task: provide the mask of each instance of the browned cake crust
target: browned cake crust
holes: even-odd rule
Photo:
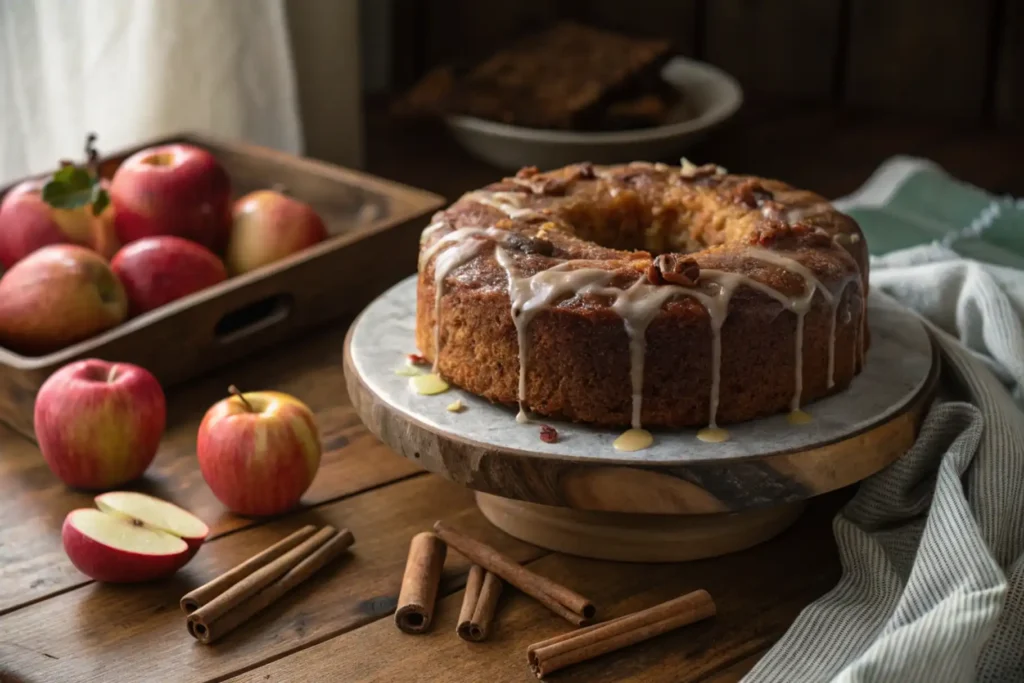
[[[636,163],[616,167],[572,166],[542,174],[531,168],[462,198],[434,217],[421,242],[416,331],[417,346],[447,381],[493,401],[513,405],[519,397],[521,337],[525,363],[523,408],[541,415],[607,426],[644,426],[677,427],[736,422],[785,411],[845,388],[862,366],[866,337],[864,304],[868,283],[867,249],[858,225],[817,195],[777,181],[727,174],[717,167]],[[720,347],[720,364],[714,363],[716,342]]]

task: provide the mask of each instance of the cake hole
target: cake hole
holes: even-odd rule
[[[423,615],[415,612],[410,612],[405,615],[405,620],[407,625],[412,628],[420,628],[424,625],[424,620]]]
[[[582,616],[588,619],[592,619],[596,614],[596,609],[594,605],[587,604],[582,611]]]
[[[737,231],[744,220],[737,216],[713,225],[707,225],[695,236],[691,234],[692,217],[701,211],[697,195],[673,196],[670,189],[658,200],[672,203],[670,209],[662,208],[655,214],[653,201],[635,194],[619,194],[608,214],[610,218],[598,217],[592,208],[566,207],[562,216],[572,227],[572,231],[576,236],[607,248],[622,250],[644,250],[656,255],[667,253],[694,253],[728,241],[731,233]]]
[[[195,623],[194,628],[197,634],[204,635],[208,632],[206,628],[202,623]]]
[[[414,452],[414,457],[415,459],[419,459],[421,457],[419,452]]]

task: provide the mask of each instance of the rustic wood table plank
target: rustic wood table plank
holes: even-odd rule
[[[143,479],[124,488],[141,490],[172,501],[193,512],[209,524],[214,536],[249,525],[254,521],[229,513],[203,482],[195,456],[195,435],[206,408],[226,395],[226,388],[231,382],[250,390],[272,388],[290,393],[307,402],[317,416],[325,447],[321,468],[302,503],[312,505],[400,479],[421,471],[415,464],[395,456],[365,429],[349,403],[342,372],[342,349],[346,325],[342,324],[276,353],[264,354],[170,393],[169,426],[156,459]],[[0,427],[0,554],[3,564],[0,574],[0,614],[87,582],[65,557],[61,544],[60,529],[66,512],[79,507],[93,507],[91,494],[68,489],[51,474],[35,445],[5,427]]]
[[[395,607],[410,538],[443,518],[494,544],[521,562],[535,558],[543,552],[513,539],[490,526],[476,509],[469,491],[438,477],[426,474],[225,536],[204,545],[197,557],[171,580],[145,585],[86,585],[0,618],[0,674],[22,681],[57,681],[75,683],[142,680],[166,682],[216,680],[306,647],[390,614]],[[183,594],[223,572],[306,523],[351,528],[356,540],[350,555],[340,558],[286,597],[213,646],[202,646],[188,634],[177,602]],[[446,562],[449,592],[460,585],[459,577],[469,570],[465,560],[453,552]]]
[[[557,680],[600,683],[618,681],[685,683],[701,681],[762,650],[779,637],[806,603],[827,591],[839,577],[839,561],[831,536],[831,518],[848,495],[846,491],[816,499],[796,525],[773,541],[730,556],[682,564],[634,564],[590,560],[555,553],[531,564],[531,568],[584,594],[597,605],[602,618],[614,618],[700,588],[708,590],[718,605],[717,617],[558,673]],[[456,637],[455,627],[463,595],[461,591],[440,601],[430,633],[413,637],[400,632],[389,620],[381,620],[249,672],[236,679],[250,683],[264,682],[311,683],[330,679],[349,682],[429,680],[441,683],[486,680],[490,683],[519,683],[534,679],[526,663],[526,646],[571,629],[566,623],[533,600],[506,586],[490,640],[480,644],[469,644]]]

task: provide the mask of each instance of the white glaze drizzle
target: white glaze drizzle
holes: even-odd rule
[[[534,208],[522,206],[522,199],[529,195],[519,192],[495,191],[496,192],[475,191],[465,194],[462,199],[467,199],[496,209],[503,212],[511,219],[521,218],[542,214]]]
[[[805,315],[810,309],[815,294],[820,291],[832,309],[832,318],[835,318],[835,303],[837,299],[818,279],[812,271],[799,262],[777,252],[751,246],[748,253],[753,257],[799,275],[804,281],[804,295],[797,297],[788,297],[784,295],[777,300],[797,315],[796,333],[794,392],[790,408],[794,411],[800,408],[803,389],[803,348]],[[834,356],[834,343],[830,347],[830,356]]]
[[[445,279],[452,271],[476,256],[489,240],[496,240],[505,236],[508,232],[493,228],[478,228],[468,227],[455,230],[444,236],[424,251],[419,266],[421,270],[428,264],[431,257],[438,254],[434,264],[434,281],[435,291],[434,314],[434,349],[433,372],[437,374],[440,357],[440,328],[441,307]],[[452,246],[441,251],[447,245]]]
[[[804,292],[797,296],[789,296],[764,283],[739,273],[701,269],[701,282],[716,285],[715,293],[673,285],[653,285],[640,278],[627,289],[608,286],[615,272],[603,269],[574,266],[573,262],[564,262],[530,276],[521,276],[510,253],[499,247],[495,258],[507,274],[512,317],[517,333],[519,368],[517,423],[529,422],[524,408],[529,355],[528,328],[536,314],[568,295],[594,294],[613,297],[612,309],[622,317],[629,341],[632,399],[631,422],[633,429],[641,428],[644,365],[646,353],[646,330],[668,300],[677,297],[691,297],[700,301],[709,314],[712,334],[712,382],[709,410],[709,428],[716,429],[721,377],[721,330],[727,316],[732,295],[739,286],[748,286],[774,299],[796,315],[794,391],[790,410],[799,411],[803,389],[803,354],[804,320],[819,290],[831,308],[832,317],[829,342],[828,387],[834,386],[836,316],[842,295],[851,281],[862,283],[859,273],[843,282],[837,295],[825,287],[811,270],[799,262],[778,252],[752,247],[746,249],[746,255],[794,273],[804,279]],[[484,238],[444,252],[435,265],[435,368],[439,351],[440,303],[444,277],[455,268],[475,256],[484,241],[497,240],[509,233],[495,228],[462,228],[446,235],[422,254],[421,267],[444,245],[474,237]],[[477,191],[464,197],[497,208],[513,219],[537,212],[532,209],[521,208],[521,193]],[[854,351],[862,357],[863,313]],[[437,223],[427,229],[437,229]]]
[[[447,226],[447,224],[443,219],[430,224],[421,232],[420,241],[420,245],[424,244],[437,232]]]
[[[528,327],[536,314],[567,293],[584,293],[595,285],[602,286],[607,284],[615,274],[610,271],[592,268],[572,268],[571,262],[565,262],[530,276],[522,277],[515,265],[513,257],[504,249],[499,247],[495,252],[496,261],[506,271],[512,319],[517,332],[519,367],[518,393],[519,411],[516,422],[525,423],[528,419],[524,409],[528,356]]]
[[[831,389],[834,385],[836,341],[836,333],[838,324],[839,308],[846,289],[851,283],[860,282],[860,276],[859,273],[850,276],[842,282],[835,297],[831,302],[832,310],[829,342],[828,373],[827,387]],[[854,351],[856,355],[857,342],[855,336]],[[853,372],[857,371],[854,366]]]
[[[631,392],[631,425],[633,429],[640,429],[644,378],[643,379],[646,351],[646,330],[668,300],[678,296],[691,296],[702,301],[706,307],[711,307],[713,298],[701,292],[676,286],[656,286],[646,282],[641,278],[627,289],[607,288],[598,293],[614,296],[611,308],[622,318],[629,341]]]

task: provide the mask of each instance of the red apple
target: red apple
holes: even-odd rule
[[[170,503],[142,494],[130,492],[113,492],[97,498],[98,509],[85,508],[74,510],[67,515],[62,528],[62,539],[66,555],[81,572],[98,581],[122,583],[148,581],[170,576],[189,561],[208,534],[208,527],[192,514]]]
[[[77,488],[97,490],[109,489],[140,477],[154,458],[165,426],[166,416],[165,396],[156,378],[143,368],[129,364],[90,359],[71,363],[50,376],[42,386],[37,396],[34,411],[34,429],[42,455],[55,475],[68,485]]]
[[[109,194],[115,210],[115,224],[118,237],[123,244],[150,236],[171,235],[193,240],[220,254],[226,246],[231,224],[230,182],[227,173],[212,154],[195,146],[183,144],[169,144],[140,151],[123,162],[114,175]]]
[[[277,392],[234,392],[233,396],[216,403],[206,414],[198,431],[197,456],[203,477],[218,499],[235,513],[259,516],[282,513],[294,507],[313,480],[320,463],[321,449],[317,427],[311,410],[296,398]]]
[[[327,230],[321,218],[308,204],[272,190],[260,190],[244,196],[235,203],[233,211],[233,222],[226,260],[229,270],[235,274],[247,272],[281,259],[322,241],[327,238]]]
[[[104,258],[87,248],[71,245],[53,245],[39,249],[17,263],[0,278],[0,345],[21,353],[40,355],[60,349],[114,327],[126,318],[128,305],[124,289]]]
[[[119,248],[114,227],[113,208],[109,206],[98,216],[93,216],[91,204],[75,209],[59,209],[51,206],[43,200],[41,192],[46,179],[24,181],[8,192],[0,205],[0,264],[8,268],[35,251],[45,246],[56,244],[73,244],[89,247],[108,260]],[[104,180],[100,182],[106,189],[109,184]]]
[[[224,281],[227,277],[224,265],[216,255],[197,243],[173,236],[158,236],[134,241],[121,249],[111,262],[111,267],[124,286],[128,298],[130,315],[137,315],[160,307],[170,302]]]

